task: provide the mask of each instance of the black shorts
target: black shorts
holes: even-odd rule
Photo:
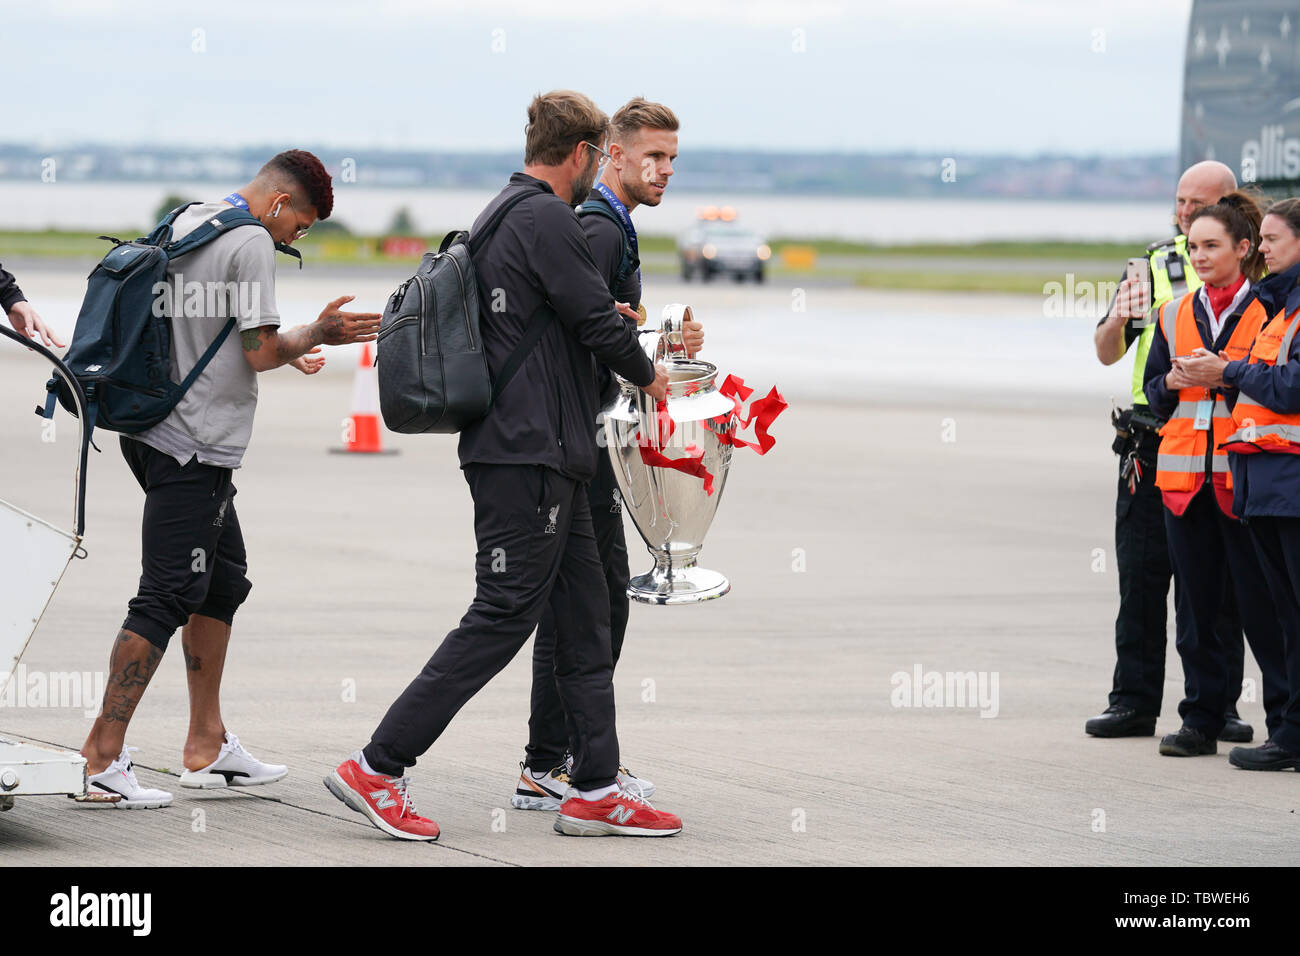
[[[142,573],[137,596],[129,602],[129,612],[122,626],[164,650],[175,630],[195,613],[231,624],[235,611],[250,593],[245,548],[233,502],[232,469],[203,464],[194,458],[181,467],[172,456],[123,435],[120,443],[124,457],[146,495],[142,523]]]

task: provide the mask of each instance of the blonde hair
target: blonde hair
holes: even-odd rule
[[[610,126],[612,140],[624,144],[642,129],[652,129],[676,132],[679,128],[678,118],[669,108],[659,103],[651,102],[641,97],[635,97],[614,113]]]

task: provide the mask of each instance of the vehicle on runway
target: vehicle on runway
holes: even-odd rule
[[[703,281],[709,281],[716,275],[730,274],[739,282],[750,276],[757,282],[764,282],[766,265],[771,256],[771,249],[762,237],[737,222],[734,209],[728,205],[720,208],[711,206],[697,210],[697,221],[688,232],[679,238],[677,245],[683,281],[690,281],[697,273]]]

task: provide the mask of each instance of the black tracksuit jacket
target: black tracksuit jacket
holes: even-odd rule
[[[480,302],[481,332],[490,372],[496,377],[536,311],[545,305],[554,312],[547,328],[485,418],[462,431],[459,444],[460,463],[543,465],[577,481],[588,482],[596,472],[595,422],[599,409],[596,362],[602,362],[639,387],[653,382],[654,368],[627,322],[617,313],[606,281],[595,264],[584,231],[572,207],[553,193],[548,184],[517,172],[508,185],[477,218],[470,234],[481,227],[504,200],[524,188],[534,193],[515,205],[473,258]],[[505,306],[495,312],[494,302]]]

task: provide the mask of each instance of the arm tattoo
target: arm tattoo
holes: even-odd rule
[[[257,351],[261,345],[261,327],[241,331],[241,342],[244,351]]]

